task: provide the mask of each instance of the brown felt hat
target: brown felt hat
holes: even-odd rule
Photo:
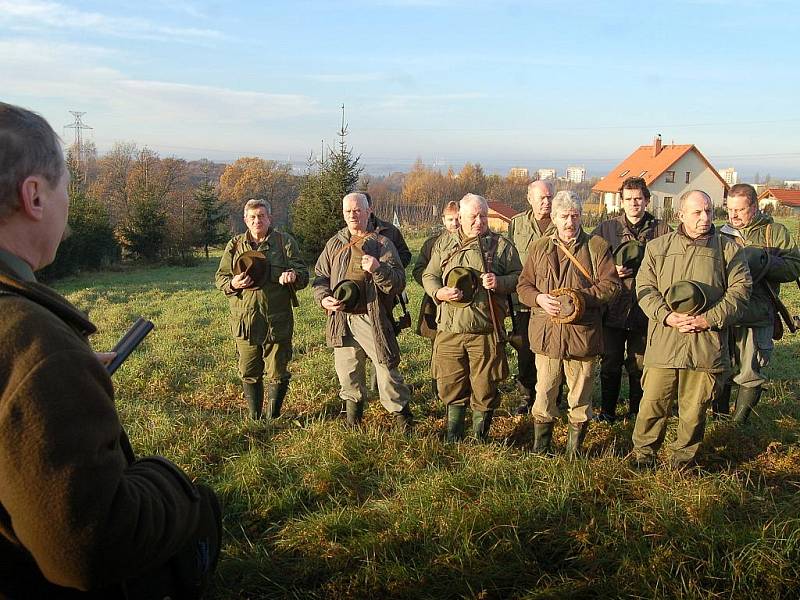
[[[456,266],[448,272],[445,278],[445,286],[459,289],[462,293],[462,299],[457,301],[449,301],[449,304],[461,308],[466,307],[472,304],[475,295],[480,285],[480,279],[479,272],[472,268],[460,266]]]
[[[336,284],[332,291],[333,297],[344,304],[343,312],[352,312],[358,307],[361,296],[361,290],[357,282],[351,280],[345,279]]]
[[[244,273],[250,276],[253,282],[247,289],[259,288],[263,284],[269,268],[269,262],[266,256],[261,252],[252,250],[242,253],[236,260],[233,266],[233,274],[237,275]]]
[[[579,319],[584,314],[584,304],[582,296],[575,290],[568,288],[557,288],[549,293],[558,299],[561,304],[559,315],[550,318],[556,323],[566,324],[571,323]]]

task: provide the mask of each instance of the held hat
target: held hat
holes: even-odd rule
[[[269,269],[269,262],[265,254],[261,252],[252,250],[243,253],[236,259],[232,270],[234,275],[238,275],[244,273],[250,276],[253,282],[247,289],[259,288],[263,283],[266,275]]]
[[[614,260],[616,265],[635,270],[638,270],[644,256],[645,246],[637,240],[628,240],[620,245],[614,252]]]
[[[336,284],[332,291],[333,297],[344,304],[343,312],[353,312],[359,304],[361,296],[361,291],[359,285],[354,281],[346,279]]]
[[[664,295],[665,300],[670,309],[675,312],[692,316],[705,312],[709,308],[718,300],[721,295],[720,291],[705,283],[688,280],[682,280],[675,283],[668,288]]]
[[[561,305],[559,315],[551,317],[554,323],[568,324],[577,320],[584,314],[584,304],[582,296],[575,290],[568,288],[558,288],[550,292],[550,295],[556,297],[559,301]]]
[[[459,289],[462,293],[462,300],[448,302],[455,307],[463,308],[472,304],[476,292],[479,288],[480,282],[479,272],[472,268],[460,266],[456,266],[447,273],[444,283],[446,287],[453,287]]]
[[[752,279],[754,284],[761,280],[767,273],[769,268],[770,258],[769,254],[763,247],[755,246],[747,246],[742,250],[749,267]]]

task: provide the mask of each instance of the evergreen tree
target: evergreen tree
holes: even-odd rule
[[[301,182],[300,193],[292,208],[292,230],[307,256],[316,257],[322,250],[325,244],[342,226],[341,201],[344,195],[355,190],[363,168],[358,165],[360,156],[354,156],[352,149],[347,146],[345,139],[347,131],[343,113],[342,125],[338,134],[339,140],[337,149],[329,149],[328,156],[315,161],[310,157],[308,171]]]
[[[209,246],[225,241],[227,234],[222,225],[227,221],[227,209],[220,200],[212,184],[207,179],[194,191],[194,198],[197,205],[196,211],[198,226],[198,232],[197,245],[204,248],[206,260],[209,258]]]
[[[164,247],[167,235],[167,214],[157,199],[149,195],[137,200],[133,206],[130,217],[125,225],[119,229],[120,244],[131,254],[150,262],[155,262],[160,258]]]

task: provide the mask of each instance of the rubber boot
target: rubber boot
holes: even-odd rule
[[[629,403],[628,418],[635,419],[638,414],[641,399],[643,396],[643,390],[641,384],[641,374],[637,375],[629,375]]]
[[[472,415],[473,433],[477,441],[484,442],[488,439],[488,435],[494,411],[493,410],[481,411],[473,410]]]
[[[600,373],[601,390],[601,410],[596,420],[612,423],[616,420],[616,410],[621,387],[621,374],[611,373]]]
[[[730,401],[732,385],[731,382],[724,384],[720,391],[712,400],[711,405],[713,417],[718,419],[728,417],[730,413]],[[742,389],[740,388],[740,394]]]
[[[282,380],[275,384],[269,384],[268,389],[268,395],[269,401],[267,413],[267,418],[272,419],[277,419],[280,415],[282,405],[288,390],[289,382],[288,380]]]
[[[259,381],[256,383],[243,383],[244,396],[247,402],[249,411],[250,419],[257,420],[261,418],[264,398],[264,386],[263,381]]]
[[[581,423],[570,423],[568,429],[568,436],[566,448],[566,457],[571,460],[573,460],[579,457],[581,453],[581,449],[588,427],[588,422],[583,422]]]
[[[534,390],[528,387],[518,380],[517,385],[517,389],[519,390],[522,400],[515,410],[515,414],[522,416],[529,414],[532,408],[534,402],[535,394]]]
[[[361,423],[363,415],[364,405],[364,401],[356,401],[347,399],[346,404],[346,416],[347,424],[353,427],[357,426]]]
[[[464,435],[464,420],[467,408],[465,405],[447,405],[447,419],[446,442],[457,442],[463,439]]]
[[[552,436],[555,423],[551,422],[544,423],[534,422],[534,438],[533,453],[542,455],[551,453],[551,448]]]
[[[749,418],[751,412],[758,402],[762,392],[761,386],[751,387],[744,387],[740,386],[738,392],[733,421],[738,424],[745,424]]]
[[[395,430],[402,433],[409,434],[412,430],[414,421],[413,419],[413,415],[408,405],[405,405],[400,412],[394,413],[394,422],[393,426]]]

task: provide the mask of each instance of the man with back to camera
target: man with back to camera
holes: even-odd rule
[[[69,176],[57,135],[41,116],[21,108],[0,102],[0,596],[14,598],[196,598],[215,567],[219,549],[221,526],[217,498],[209,488],[194,485],[179,467],[159,456],[136,459],[115,410],[113,386],[106,370],[86,339],[97,330],[87,317],[54,291],[37,282],[33,273],[51,263],[66,229],[69,204],[68,192]]]
[[[610,244],[621,286],[620,292],[610,304],[603,318],[604,351],[600,363],[601,409],[597,420],[613,423],[616,419],[616,410],[620,392],[623,363],[628,374],[629,386],[628,419],[635,419],[642,395],[641,379],[647,335],[648,320],[638,305],[635,295],[635,277],[647,242],[670,231],[670,227],[646,210],[650,200],[651,194],[644,179],[637,177],[628,177],[622,184],[620,191],[623,213],[599,224],[591,234],[601,236]]]

